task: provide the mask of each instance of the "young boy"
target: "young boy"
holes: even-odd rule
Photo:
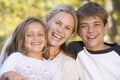
[[[101,6],[99,4],[90,2],[81,7],[77,10],[78,18],[78,27],[77,32],[80,37],[81,37],[82,41],[75,41],[70,43],[69,46],[69,50],[72,55],[73,53],[75,57],[79,68],[80,76],[80,80],[120,80],[120,46],[116,44],[112,44],[106,43],[104,41],[104,36],[105,34],[108,30],[108,20],[107,22],[108,15],[107,11]]]

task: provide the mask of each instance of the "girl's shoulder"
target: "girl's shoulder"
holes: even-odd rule
[[[22,53],[18,52],[15,52],[11,53],[8,57],[8,59],[13,59],[17,61],[17,60],[21,60],[22,59],[24,55]]]
[[[14,52],[9,55],[11,56],[19,56],[17,57],[23,56],[23,54],[19,52]]]

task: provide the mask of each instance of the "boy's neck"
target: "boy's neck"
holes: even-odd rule
[[[98,47],[96,47],[90,48],[85,46],[88,50],[95,51],[104,50],[109,48],[111,47],[105,44],[102,45]]]

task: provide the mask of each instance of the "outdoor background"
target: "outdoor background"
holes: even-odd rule
[[[106,35],[105,40],[105,41],[113,43],[114,42],[118,42],[116,43],[120,44],[120,0],[0,0],[0,52],[1,50],[1,49],[5,41],[8,37],[9,36],[11,35],[13,31],[19,23],[28,17],[33,16],[31,17],[36,17],[42,19],[45,15],[47,13],[53,8],[58,5],[64,3],[64,4],[68,4],[72,5],[75,9],[76,10],[82,5],[88,1],[96,2],[103,6],[108,12],[110,17],[109,18],[109,25],[110,29],[108,34]],[[77,36],[68,40],[68,43],[73,40],[79,40],[79,37]]]

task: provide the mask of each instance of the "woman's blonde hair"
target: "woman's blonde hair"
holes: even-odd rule
[[[75,24],[73,32],[76,33],[77,25],[78,24],[76,11],[75,10],[71,5],[63,4],[62,4],[58,6],[53,9],[47,14],[46,15],[44,18],[44,22],[47,18],[47,22],[48,21],[54,16],[58,13],[61,12],[65,12],[72,15],[74,19],[74,26]],[[47,27],[47,26],[46,25],[46,27]]]

